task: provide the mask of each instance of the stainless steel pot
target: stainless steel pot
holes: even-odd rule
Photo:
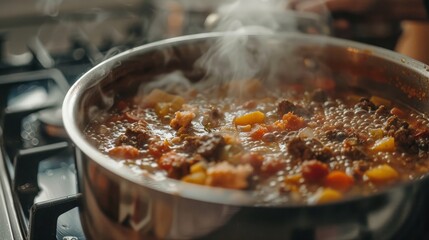
[[[252,192],[209,188],[168,179],[160,180],[146,174],[137,174],[97,151],[85,138],[82,132],[91,117],[111,106],[114,96],[133,95],[140,84],[151,81],[159,75],[176,70],[182,70],[192,81],[201,77],[201,72],[194,69],[194,63],[209,47],[214,45],[218,39],[237,35],[224,33],[212,33],[177,38],[150,44],[124,52],[98,65],[81,77],[68,93],[63,104],[63,118],[67,132],[77,147],[79,183],[83,196],[81,215],[85,230],[91,239],[187,239],[191,238],[218,239],[383,239],[420,237],[428,226],[428,176],[414,182],[400,185],[371,196],[351,199],[333,203],[313,206],[300,205],[264,206]],[[247,35],[249,39],[258,39],[267,47],[280,51],[284,49],[295,55],[276,60],[284,73],[293,81],[302,81],[302,75],[309,79],[316,79],[319,74],[327,74],[335,79],[340,86],[354,86],[409,105],[423,112],[429,112],[429,71],[427,66],[399,54],[378,48],[353,42],[327,37],[293,34]]]

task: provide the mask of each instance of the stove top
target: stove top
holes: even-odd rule
[[[127,49],[152,41],[172,36],[199,32],[203,31],[207,5],[197,5],[191,9],[170,1],[141,1],[137,0],[117,1],[41,1],[3,1],[0,10],[0,210],[0,239],[9,240],[13,239],[44,240],[50,239],[71,240],[85,240],[86,238],[81,226],[78,210],[80,195],[77,185],[74,149],[63,128],[61,116],[61,105],[68,88],[84,73],[99,62]],[[169,23],[168,17],[185,16],[186,24]]]
[[[80,194],[77,185],[74,148],[63,128],[60,109],[64,97],[68,89],[81,75],[101,61],[127,49],[160,39],[179,35],[204,32],[206,19],[215,5],[225,1],[205,1],[137,0],[53,1],[43,0],[33,1],[2,1],[0,11],[0,240],[45,240],[49,239],[72,240],[86,240],[79,217]]]

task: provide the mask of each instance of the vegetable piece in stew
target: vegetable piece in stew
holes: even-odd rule
[[[286,84],[275,91],[257,88],[248,88],[256,93],[240,97],[226,95],[222,87],[213,87],[180,96],[157,89],[148,94],[146,98],[120,98],[111,109],[94,119],[85,130],[86,137],[103,153],[133,169],[141,170],[194,184],[232,189],[251,190],[270,196],[283,203],[294,201],[313,204],[339,200],[348,197],[369,195],[393,184],[420,178],[429,172],[429,121],[424,115],[376,95],[364,94],[360,96],[352,90],[334,92],[321,89],[306,90],[302,87],[290,87]]]

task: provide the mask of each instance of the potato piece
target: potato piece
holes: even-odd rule
[[[259,111],[254,111],[256,112],[251,112],[235,118],[234,120],[234,124],[237,125],[252,125],[258,123],[264,123],[265,119],[265,114]]]
[[[343,197],[342,193],[336,190],[329,188],[325,188],[323,189],[318,191],[313,197],[309,199],[310,203],[316,203],[318,204],[341,200]]]
[[[199,162],[194,164],[190,167],[190,172],[193,173],[201,172],[205,173],[206,169],[206,168],[203,163]]]
[[[382,165],[380,165],[374,168],[368,169],[364,174],[368,179],[370,181],[373,183],[378,184],[385,184],[390,183],[398,179],[399,175],[397,171],[390,166],[386,164]]]
[[[207,176],[205,172],[194,172],[182,178],[182,181],[186,182],[191,183],[197,184],[204,185],[206,180]]]
[[[374,139],[380,139],[384,136],[384,132],[383,129],[379,128],[375,129],[370,129],[369,134],[370,132],[371,137]]]
[[[238,130],[241,132],[250,132],[252,128],[252,127],[249,123],[249,125],[238,126]]]
[[[289,185],[298,185],[302,180],[303,179],[301,174],[295,174],[293,175],[289,175],[285,177],[284,182]]]
[[[395,143],[395,141],[393,137],[385,137],[376,141],[371,149],[371,150],[376,151],[378,151],[391,152],[396,150]]]

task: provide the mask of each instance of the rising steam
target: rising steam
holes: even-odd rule
[[[284,63],[285,56],[291,57],[293,49],[284,43],[273,42],[274,38],[266,37],[276,34],[307,31],[317,33],[324,33],[328,22],[324,16],[320,16],[294,12],[288,9],[290,2],[285,0],[238,0],[222,4],[212,16],[209,26],[213,32],[224,32],[225,34],[216,40],[202,57],[196,61],[195,67],[206,71],[206,78],[197,84],[205,86],[209,85],[216,86],[233,80],[242,82],[242,84],[236,84],[228,90],[229,94],[239,97],[242,93],[241,85],[258,78],[265,86],[274,86],[273,82],[278,80],[277,73],[286,71]],[[155,86],[160,86],[165,90],[171,90],[172,86],[189,87],[189,82],[180,71],[168,74],[154,82],[158,82],[144,87],[140,93],[145,94]]]

